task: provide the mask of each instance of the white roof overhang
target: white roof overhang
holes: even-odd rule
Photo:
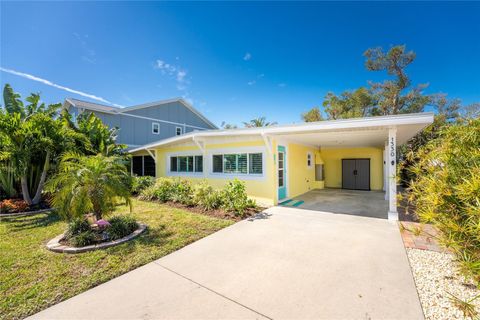
[[[252,128],[221,130],[209,130],[189,133],[181,136],[166,139],[131,150],[132,152],[194,141],[194,139],[207,141],[212,138],[226,138],[254,136],[266,136],[319,147],[365,147],[369,146],[382,147],[387,139],[389,128],[397,128],[397,145],[403,144],[427,126],[433,122],[434,113],[418,113],[412,114],[384,116],[350,119],[325,121],[288,125]]]

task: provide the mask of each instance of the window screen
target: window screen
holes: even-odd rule
[[[216,173],[222,173],[223,171],[223,155],[213,155],[213,172]]]
[[[147,176],[155,176],[155,163],[154,159],[150,156],[145,156],[143,157],[144,161],[144,175]]]
[[[178,171],[181,172],[187,172],[187,164],[188,158],[183,156],[182,157],[178,157]]]
[[[249,154],[249,173],[252,174],[262,174],[263,172],[262,154],[260,153],[252,153],[254,154]]]
[[[177,172],[178,168],[177,170],[177,157],[171,157],[170,160],[170,171],[173,172]]]
[[[203,156],[195,156],[195,172],[203,172]]]
[[[136,156],[132,157],[132,173],[138,176],[142,176],[143,174],[143,166],[142,161],[143,163],[143,157],[141,156]]]
[[[193,172],[194,163],[193,162],[193,158],[195,157],[191,156],[188,156],[187,159],[187,172]]]

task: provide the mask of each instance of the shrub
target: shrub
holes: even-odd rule
[[[29,206],[24,200],[20,199],[7,199],[0,202],[0,212],[4,213],[24,212],[28,210]]]
[[[69,244],[75,247],[82,247],[90,245],[95,243],[96,241],[96,235],[94,231],[90,230],[79,233],[68,240]]]
[[[473,279],[480,285],[480,118],[463,123],[458,123],[444,128],[441,132],[439,138],[432,140],[424,147],[419,150],[417,155],[418,163],[411,168],[412,174],[416,177],[409,189],[409,200],[413,202],[417,213],[422,222],[431,223],[441,231],[440,239],[442,244],[454,250],[459,265],[459,269],[462,274]]]
[[[133,217],[127,216],[116,216],[109,220],[110,225],[107,230],[110,240],[116,240],[124,237],[132,233],[138,228],[138,224]]]
[[[248,198],[245,187],[245,184],[237,179],[232,180],[234,181],[229,181],[228,183],[222,191],[222,208],[227,211],[232,212],[236,215],[244,216],[247,209],[256,207],[255,201]]]
[[[67,230],[65,234],[65,239],[69,240],[70,239],[82,233],[86,232],[91,231],[91,228],[89,223],[86,219],[82,218],[78,218],[73,220],[68,224]]]
[[[221,206],[222,202],[222,197],[221,192],[215,190],[205,181],[193,186],[193,197],[192,202],[201,207],[205,211],[217,209]]]
[[[60,163],[58,172],[47,184],[47,190],[53,194],[52,203],[62,217],[68,220],[77,217],[81,217],[88,213],[94,213],[97,220],[102,219],[102,215],[110,213],[116,204],[119,198],[123,198],[130,205],[131,176],[127,171],[122,157],[116,156],[104,156],[100,154],[95,156],[84,156],[74,153],[67,153],[63,155]]]
[[[169,200],[189,206],[194,205],[193,198],[193,189],[192,185],[189,181],[181,179],[173,179],[172,188],[170,194],[170,198]]]
[[[147,188],[155,184],[155,178],[150,176],[133,176],[132,179],[132,186],[131,190],[132,194],[137,195]]]

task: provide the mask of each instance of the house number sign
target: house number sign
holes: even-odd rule
[[[392,165],[396,164],[395,163],[395,156],[396,158],[395,151],[395,144],[394,137],[391,137],[390,140],[390,155],[392,159],[391,164]]]

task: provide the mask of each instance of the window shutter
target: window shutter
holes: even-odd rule
[[[263,172],[263,163],[262,154],[260,153],[252,153],[254,154],[249,154],[249,173],[252,174],[262,174]]]

